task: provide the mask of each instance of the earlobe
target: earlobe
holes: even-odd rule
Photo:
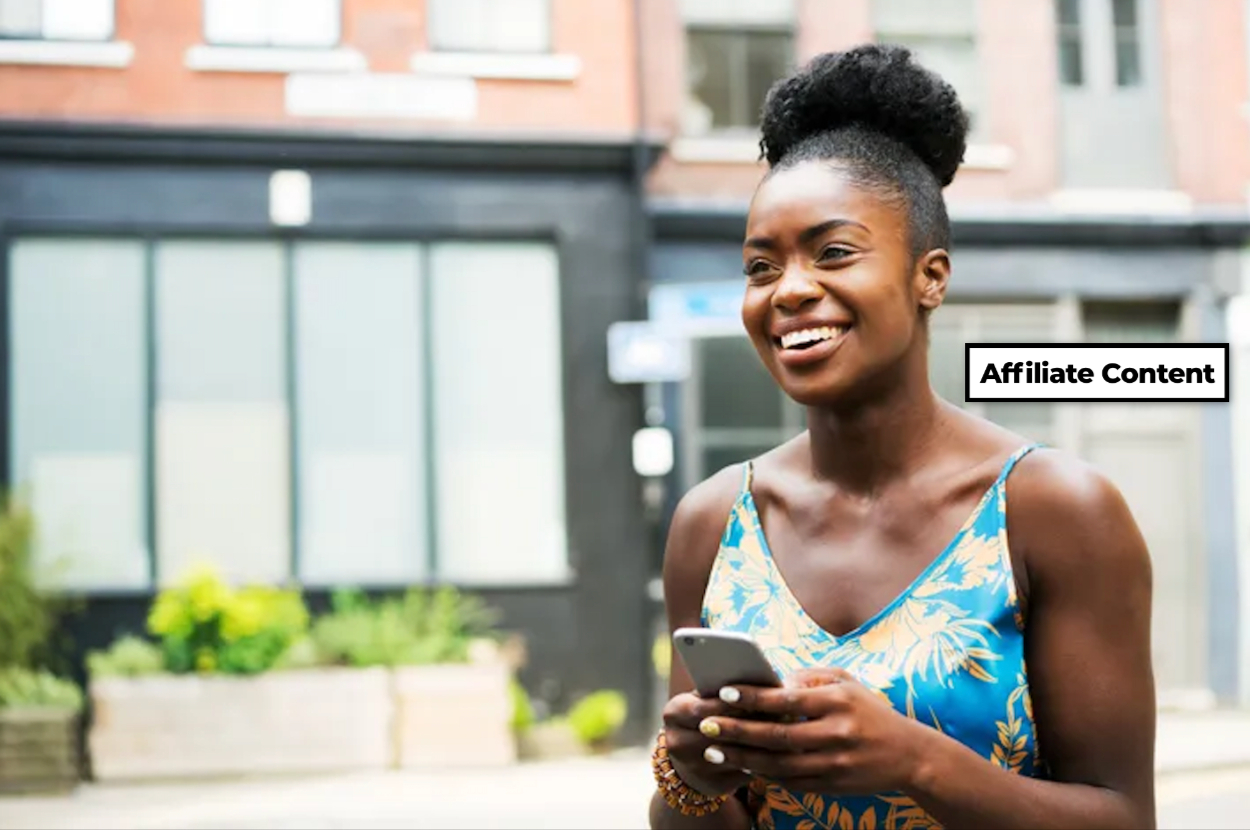
[[[937,249],[929,252],[919,259],[915,271],[915,288],[919,307],[924,311],[931,312],[940,306],[944,299],[951,271],[951,265],[949,255],[945,250]]]

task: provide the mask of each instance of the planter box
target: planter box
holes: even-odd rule
[[[70,710],[32,707],[0,710],[0,794],[64,792],[76,788],[81,776],[80,754],[77,728],[78,714]]]
[[[519,741],[519,748],[521,757],[528,760],[553,760],[584,756],[591,754],[590,750],[579,740],[576,734],[567,723],[537,723],[521,734]]]
[[[99,781],[382,769],[392,760],[391,733],[393,706],[386,669],[332,669],[276,672],[252,677],[194,676],[161,676],[127,679],[113,678],[91,682],[89,691],[94,711],[89,743],[94,778]]]
[[[511,727],[513,705],[510,690],[511,668],[502,660],[464,665],[445,665],[401,668],[394,671],[396,766],[404,768],[493,767],[517,762],[517,743]]]

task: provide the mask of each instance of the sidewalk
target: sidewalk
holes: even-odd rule
[[[439,828],[592,828],[634,830],[647,827],[647,806],[652,788],[647,750],[633,749],[602,758],[523,764],[503,769],[368,773],[313,777],[184,784],[113,786],[86,785],[69,797],[0,799],[0,827],[34,830],[159,830],[247,830],[265,828],[345,829],[350,828],[406,829]],[[1250,765],[1250,711],[1194,714],[1165,714],[1160,718],[1157,755],[1161,781],[1182,773]]]

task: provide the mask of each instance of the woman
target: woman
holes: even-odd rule
[[[709,700],[694,695],[689,675],[677,663],[654,759],[657,787],[650,810],[653,828],[1153,828],[1155,702],[1150,647],[1151,569],[1144,541],[1119,492],[1104,477],[1073,457],[1044,448],[936,398],[927,379],[927,319],[943,302],[951,270],[948,221],[942,194],[963,158],[968,122],[952,88],[897,48],[868,46],[822,56],[771,90],[764,108],[761,146],[771,169],[752,200],[743,251],[747,284],[741,319],[760,357],[781,388],[809,411],[807,432],[746,464],[721,471],[687,493],[674,513],[663,570],[670,627],[705,625],[751,633],[787,683],[785,689],[729,688]]]

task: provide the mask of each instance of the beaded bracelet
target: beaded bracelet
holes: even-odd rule
[[[668,754],[665,734],[662,730],[658,736],[652,756],[652,769],[659,790],[669,807],[686,816],[704,816],[718,811],[730,797],[729,795],[707,796],[693,789],[682,780],[673,766]]]

